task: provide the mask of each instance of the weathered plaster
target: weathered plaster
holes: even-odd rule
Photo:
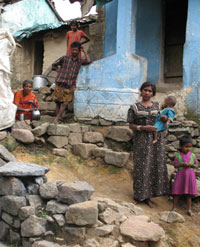
[[[79,119],[90,119],[99,116],[107,120],[120,121],[126,121],[127,110],[129,106],[135,102],[137,95],[137,89],[146,78],[147,66],[146,59],[135,55],[136,20],[137,0],[129,0],[125,1],[121,0],[115,0],[106,6],[107,17],[111,10],[110,4],[117,4],[117,14],[110,15],[109,21],[116,23],[117,21],[117,37],[112,37],[110,34],[105,40],[105,47],[107,50],[103,55],[108,55],[114,52],[107,43],[111,42],[112,44],[116,43],[116,54],[109,56],[94,62],[90,65],[81,69],[77,82],[77,88],[75,92],[74,110],[75,116]],[[106,33],[108,34],[111,26],[108,26],[109,30],[107,30],[107,26],[108,20],[106,20]],[[116,39],[114,43],[113,39]]]

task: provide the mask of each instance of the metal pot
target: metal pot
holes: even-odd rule
[[[32,110],[32,115],[31,119],[34,120],[40,120],[40,111],[38,110],[34,110],[33,112]]]
[[[20,121],[24,121],[25,117],[23,113],[22,113],[20,114],[19,114],[18,118]]]
[[[47,86],[48,82],[48,80],[45,76],[41,75],[34,75],[33,78],[33,90],[37,90],[41,87],[43,87]]]

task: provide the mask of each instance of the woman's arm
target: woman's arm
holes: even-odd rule
[[[152,132],[156,132],[157,130],[154,126],[148,125],[141,125],[129,124],[129,128],[134,131],[141,131]]]

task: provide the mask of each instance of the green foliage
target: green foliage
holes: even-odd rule
[[[40,212],[37,214],[37,216],[42,218],[46,218],[46,217],[48,214],[48,212],[44,210]]]

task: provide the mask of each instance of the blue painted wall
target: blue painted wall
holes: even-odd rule
[[[153,82],[158,82],[160,78],[161,69],[162,61],[161,53],[162,45],[162,0],[152,0],[154,1],[146,0],[139,0],[137,4],[137,19],[136,24],[137,22],[136,37],[136,54],[143,57],[147,58],[148,66],[147,76],[147,80]]]
[[[146,59],[135,54],[136,40],[136,24],[137,0],[113,0],[106,8],[106,30],[104,58],[94,62],[90,66],[82,67],[77,80],[77,87],[75,91],[74,110],[75,114],[78,119],[90,119],[99,116],[107,120],[120,121],[126,121],[128,107],[136,101],[137,95],[137,90],[146,79],[147,66]],[[117,14],[111,7],[113,3],[115,11],[117,5]]]
[[[117,20],[117,14],[118,0],[115,0],[105,5],[105,12],[106,24],[105,33],[104,48],[103,57],[106,57],[112,55],[116,53],[116,49],[117,31],[117,24],[116,26]]]
[[[186,30],[186,41],[184,47],[183,70],[183,84],[184,88],[191,88],[192,92],[187,96],[186,100],[188,108],[198,114],[200,114],[200,13],[200,1],[198,0],[189,0],[188,5],[188,16]]]

